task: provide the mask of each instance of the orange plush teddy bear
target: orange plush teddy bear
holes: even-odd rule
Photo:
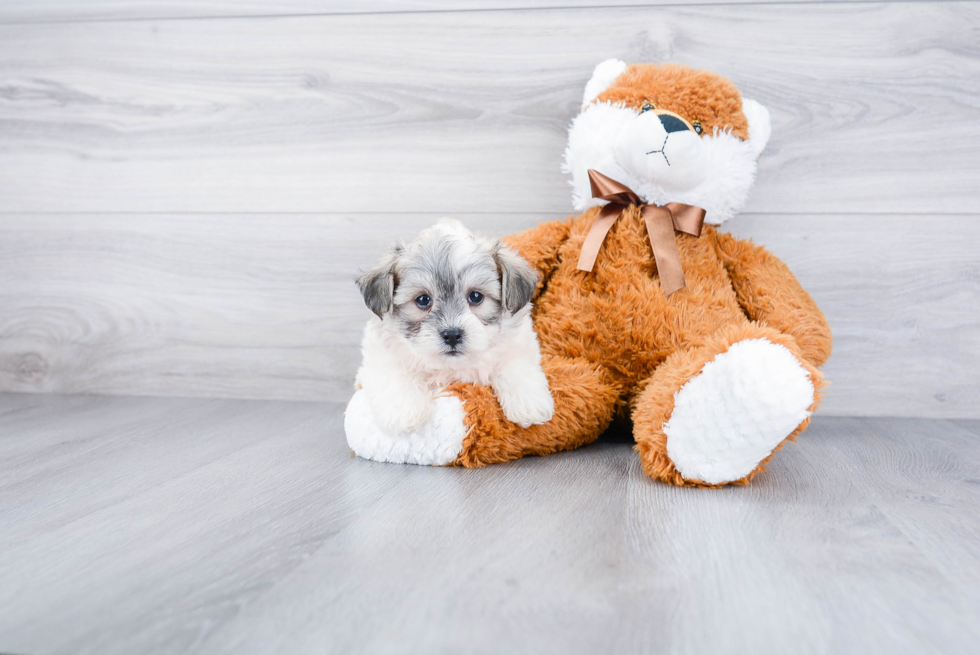
[[[472,467],[575,448],[595,440],[615,419],[630,420],[643,470],[651,477],[679,485],[711,486],[746,483],[762,470],[774,451],[805,429],[818,402],[822,379],[817,369],[830,355],[832,338],[824,316],[784,263],[762,248],[714,229],[744,206],[770,132],[769,113],[720,75],[673,65],[630,65],[613,59],[600,64],[586,86],[583,109],[571,125],[563,170],[571,175],[577,217],[545,224],[505,239],[540,273],[532,317],[556,411],[549,422],[524,428],[507,421],[490,387],[455,383],[435,402],[430,420],[412,434],[384,436],[372,425],[366,404],[356,394],[348,408],[346,423],[349,442],[357,454],[374,459]]]

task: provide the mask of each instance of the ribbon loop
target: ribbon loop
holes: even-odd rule
[[[686,286],[674,230],[700,237],[705,216],[705,209],[681,203],[669,203],[663,206],[642,203],[637,195],[626,186],[594,170],[588,170],[593,197],[609,201],[595,220],[583,244],[577,268],[587,272],[592,271],[603,241],[614,223],[631,204],[639,207],[645,222],[665,297]]]
[[[588,169],[588,173],[590,180],[590,184],[593,197],[609,201],[610,202],[627,206],[631,204],[640,205],[640,199],[632,190],[618,182],[592,169]]]

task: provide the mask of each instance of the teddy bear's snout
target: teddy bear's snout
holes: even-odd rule
[[[618,161],[628,171],[642,179],[679,191],[694,187],[702,181],[704,176],[704,156],[702,140],[685,122],[671,115],[659,115],[649,112],[638,116],[620,133],[615,147]]]
[[[666,134],[661,146],[646,152],[646,156],[662,156],[667,166],[674,166],[681,167],[700,164],[701,154],[701,142],[699,137],[694,136],[692,132],[674,132]]]

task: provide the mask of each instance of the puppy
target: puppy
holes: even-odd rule
[[[377,267],[356,280],[367,306],[378,316],[366,325],[362,348],[363,361],[355,380],[365,393],[377,426],[390,435],[413,431],[429,419],[433,399],[451,382],[466,382],[491,386],[507,419],[524,427],[550,420],[555,406],[542,369],[538,340],[532,326],[530,301],[539,277],[525,260],[499,241],[476,237],[455,219],[446,219],[421,233],[413,243],[396,245]]]

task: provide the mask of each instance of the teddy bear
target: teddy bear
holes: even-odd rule
[[[818,369],[831,354],[832,336],[824,315],[783,262],[763,248],[716,229],[744,206],[771,129],[768,111],[759,103],[742,97],[734,83],[715,73],[672,64],[631,64],[611,59],[598,65],[586,87],[581,111],[570,126],[562,171],[569,175],[577,217],[544,223],[504,239],[539,272],[531,313],[555,410],[550,421],[525,428],[508,421],[488,386],[453,383],[436,399],[430,420],[409,434],[385,435],[375,426],[362,394],[354,393],[344,419],[349,443],[357,455],[377,460],[472,467],[577,448],[596,440],[614,421],[630,425],[642,469],[649,477],[676,485],[713,487],[747,483],[761,472],[775,452],[806,429],[825,383]]]

